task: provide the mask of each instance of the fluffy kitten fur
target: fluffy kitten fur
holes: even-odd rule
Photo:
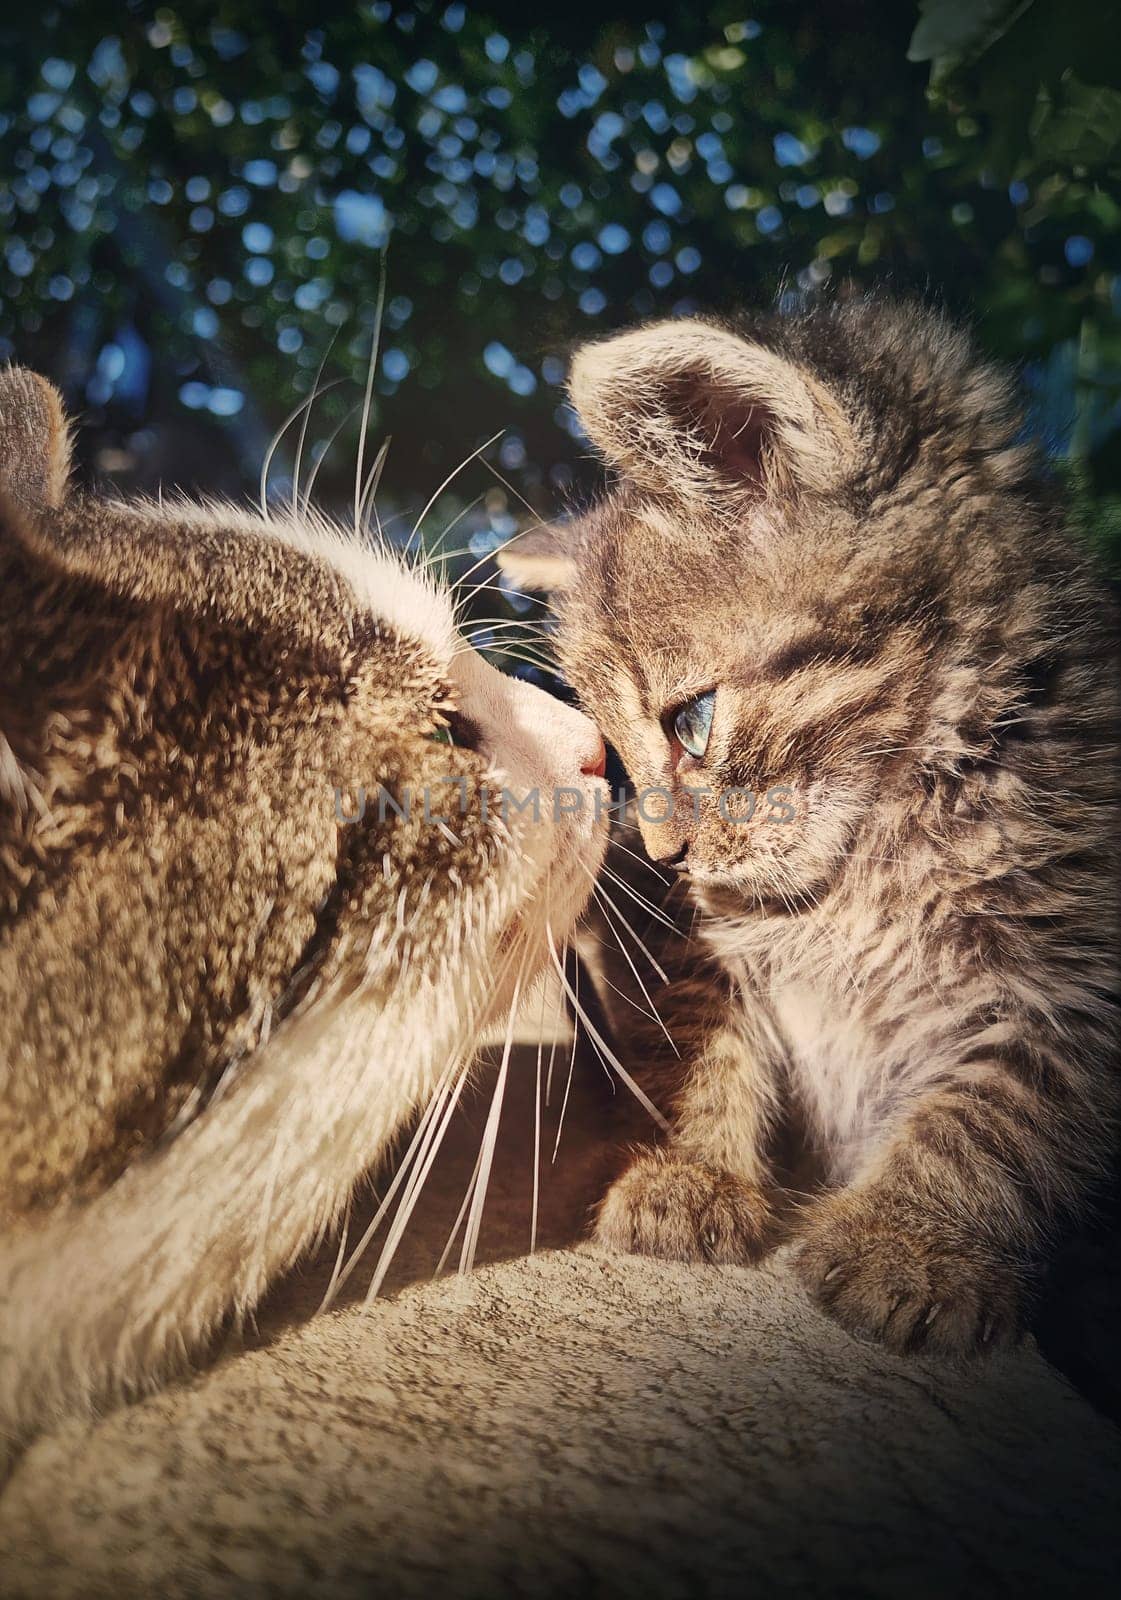
[[[271,1279],[334,1222],[356,1183],[438,1085],[449,1091],[481,1027],[527,984],[579,911],[604,847],[592,802],[603,745],[587,720],[525,684],[501,677],[458,638],[449,597],[362,541],[309,519],[265,522],[231,508],[120,503],[67,495],[68,432],[56,394],[29,372],[0,371],[0,1343],[0,1445],[74,1406],[152,1382],[231,1312],[250,1309]],[[483,784],[513,792],[583,784],[590,802],[578,816],[500,815],[479,803]],[[472,748],[436,744],[431,736],[458,717]],[[419,796],[427,781],[444,824],[425,817]],[[404,808],[406,816],[376,802],[379,783]]]
[[[639,1157],[602,1202],[596,1235],[607,1246],[693,1260],[751,1261],[777,1233],[773,1147],[779,1123],[795,1120],[822,1183],[811,1203],[794,1207],[800,1270],[811,1293],[847,1327],[901,1348],[971,1351],[1016,1335],[1057,1232],[1084,1210],[1110,1151],[1116,1105],[1117,638],[1105,589],[1066,531],[1062,509],[1026,442],[1010,386],[938,315],[873,300],[735,329],[693,320],[654,325],[583,348],[574,364],[571,395],[586,430],[619,477],[589,514],[512,546],[505,565],[523,582],[555,589],[563,670],[620,754],[637,789],[660,785],[676,798],[674,819],[640,822],[648,851],[686,876],[703,952],[657,1003],[683,1057],[675,1061],[653,1026],[646,1030],[647,1087],[672,1110],[669,1148]],[[715,688],[715,721],[703,761],[685,754],[672,729],[678,707]],[[730,823],[714,796],[740,787],[761,797],[750,823]],[[762,793],[789,784],[797,815],[783,826]]]

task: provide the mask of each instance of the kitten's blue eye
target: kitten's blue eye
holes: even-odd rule
[[[706,752],[711,732],[715,701],[715,691],[709,691],[686,703],[676,713],[673,726],[675,735],[684,750],[697,760],[702,760]]]

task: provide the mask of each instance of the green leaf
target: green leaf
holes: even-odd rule
[[[1055,97],[1042,90],[1031,125],[1031,135],[1036,152],[1042,159],[1069,164],[1094,166],[1117,159],[1121,153],[1121,92],[1111,88],[1084,84],[1070,72],[1064,78]]]
[[[940,75],[944,64],[977,58],[1008,30],[1032,4],[1032,0],[922,0],[920,17],[911,39],[907,55],[914,62],[933,61],[935,75]]]

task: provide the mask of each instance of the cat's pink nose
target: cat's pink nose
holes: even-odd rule
[[[606,751],[603,739],[597,737],[595,754],[586,757],[580,768],[582,775],[603,778],[606,772]]]

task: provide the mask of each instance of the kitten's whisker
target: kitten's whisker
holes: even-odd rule
[[[616,886],[622,890],[646,912],[674,933],[678,932],[676,924],[648,899],[635,890],[619,875],[604,864],[601,870]]]
[[[471,585],[470,594],[465,598],[469,599],[475,595],[490,590],[504,598],[514,597],[536,603],[539,598],[516,588],[502,577],[497,581],[486,579]],[[466,580],[467,574],[456,580],[456,590],[460,588]],[[459,551],[452,554],[466,555],[474,553],[468,549]],[[476,567],[492,557],[484,555],[476,564]],[[543,622],[551,622],[552,618],[544,617]],[[457,600],[457,605],[462,610],[462,605]]]
[[[640,833],[641,835],[641,830],[637,824],[627,821],[617,815],[612,818],[612,829],[621,828]]]
[[[544,642],[535,634],[514,630],[484,622],[463,632],[461,636],[475,648],[495,651],[517,647],[531,651],[540,651],[544,656],[546,649]]]
[[[590,1036],[597,1042],[605,1057],[622,1081],[658,1125],[665,1131],[670,1131],[670,1124],[632,1077],[615,1054],[606,1043],[574,995],[556,951],[551,926],[546,923],[546,934],[551,959],[563,986],[568,993],[578,1014]]]
[[[444,1271],[472,1199],[483,1159],[483,1151],[480,1145],[471,1175],[453,1225],[434,1271],[433,1277],[439,1277]]]
[[[615,838],[612,842],[613,847],[621,850],[653,874],[662,884],[668,888],[674,883],[674,879],[661,872],[649,858],[631,849]]]
[[[476,629],[491,625],[496,628],[515,628],[529,630],[537,630],[536,636],[543,640],[548,637],[541,630],[540,622],[536,619],[523,619],[506,616],[496,615],[483,617],[471,617],[470,626]]]
[[[487,552],[478,559],[459,579],[459,584],[465,583],[475,572],[489,560],[493,560],[496,552]],[[503,548],[507,548],[518,540],[546,525],[540,520],[531,526],[521,529],[504,542]],[[475,585],[466,598],[470,600],[472,594],[483,588],[491,586],[489,581]]]
[[[546,671],[548,670],[548,663],[533,655],[508,646],[502,647],[480,646],[480,650],[489,651],[495,655]],[[453,659],[464,652],[458,651],[453,654]],[[469,649],[477,648],[468,644]]]
[[[643,994],[653,1016],[675,1055],[680,1058],[680,1053],[656,1007],[634,963],[621,939],[616,931],[605,901],[600,897],[598,886],[593,884],[593,893],[599,902],[602,910],[618,946]]]
[[[604,984],[626,1004],[651,1021],[658,1021],[657,1015],[614,984],[602,971],[598,976],[598,980]],[[585,925],[580,930],[580,940],[592,940],[600,949],[613,952],[616,946],[614,930],[610,930],[614,936],[611,944],[595,935],[590,928]]]
[[[576,1024],[574,1028],[564,1093],[562,1100],[553,1151],[550,1164],[555,1164],[563,1129],[573,1078],[576,1052],[579,1044],[579,1028]],[[562,949],[562,963],[567,966],[570,948],[567,938]],[[579,982],[579,963],[575,969],[575,989],[576,1003],[578,1006]]]
[[[505,477],[493,463],[488,462],[484,464],[492,474],[523,506],[537,520],[534,526],[539,527],[545,526],[546,522],[542,519],[542,515],[510,481]]]
[[[670,980],[664,969],[626,918],[617,904],[608,894],[602,884],[593,879],[595,891],[609,905],[640,951],[646,958],[663,983],[669,984]]]
[[[558,1042],[557,1034],[559,1029],[554,1027],[554,1036],[550,1043],[550,1048],[546,1075],[544,1104],[547,1109],[550,1105],[553,1075]],[[558,993],[557,1007],[555,1015],[555,1023],[559,1023],[563,1016],[567,1021],[567,1013],[566,1000],[562,989]],[[567,951],[567,939],[564,947]]]

